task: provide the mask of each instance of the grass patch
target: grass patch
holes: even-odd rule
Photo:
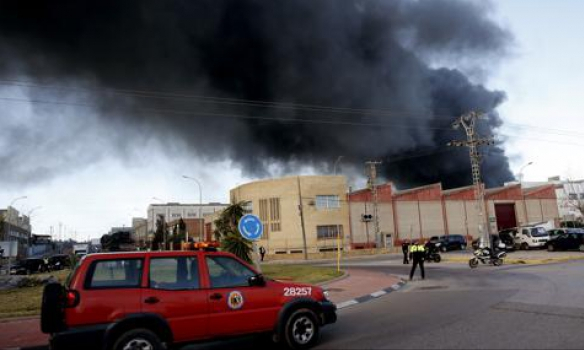
[[[31,316],[40,315],[41,297],[42,299],[43,286],[35,286],[33,287],[26,287],[0,291],[0,319],[19,317]],[[61,282],[65,280],[68,275],[70,270],[62,270],[46,274],[40,274],[30,276],[32,277],[41,277],[51,275],[55,277]]]
[[[18,317],[31,316],[40,314],[40,307],[43,288],[41,285],[36,287],[29,287],[0,291],[0,300],[2,301],[0,304],[0,319]]]
[[[337,273],[337,269],[333,267],[319,267],[307,265],[291,264],[292,265],[278,264],[272,265],[262,265],[262,273],[269,278],[285,280],[313,284],[324,282],[343,275],[343,271]]]

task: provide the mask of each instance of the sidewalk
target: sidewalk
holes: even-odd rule
[[[336,303],[339,308],[350,306],[384,295],[400,288],[404,283],[396,276],[381,272],[369,271],[364,269],[354,268],[346,269],[347,274],[344,278],[338,279],[322,285],[322,287],[329,291],[329,296],[332,301]],[[19,319],[0,321],[0,349],[14,349],[32,347],[46,345],[48,342],[48,336],[40,332],[40,322],[39,318],[23,318]]]
[[[0,338],[0,349],[17,349],[21,347],[30,347],[44,345],[48,345],[48,335],[44,334],[40,331],[40,320],[37,316],[32,318],[24,318],[0,321],[0,334],[3,334]]]
[[[324,290],[328,290],[330,299],[340,308],[369,300],[386,294],[401,287],[404,283],[401,279],[394,275],[387,274],[382,272],[372,271],[356,268],[350,268],[345,271],[349,274],[346,278],[334,281],[323,285]]]

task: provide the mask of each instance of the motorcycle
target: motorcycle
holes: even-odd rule
[[[434,245],[429,247],[427,246],[425,250],[425,260],[429,262],[434,262],[439,263],[441,260],[441,256],[439,252],[439,248],[441,244],[442,243],[435,243]]]
[[[503,260],[506,256],[506,252],[503,250],[493,252],[491,249],[487,248],[481,246],[473,252],[474,257],[469,260],[469,265],[471,269],[476,268],[480,262],[484,264],[491,264],[495,266],[500,266],[503,264],[504,260]],[[501,248],[501,245],[498,246]]]

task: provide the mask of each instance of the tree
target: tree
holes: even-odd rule
[[[180,243],[186,239],[186,224],[182,218],[179,219],[178,225],[173,228],[173,237],[172,241],[177,244]]]
[[[238,225],[239,221],[244,214],[243,203],[238,203],[230,205],[222,211],[218,219],[214,223],[216,227],[214,234],[217,239],[221,242],[222,249],[235,255],[247,262],[252,262],[250,255],[252,250],[251,244],[249,241],[242,237],[238,229]]]
[[[154,250],[158,250],[162,248],[162,244],[164,240],[164,232],[165,228],[164,227],[165,225],[161,217],[158,217],[156,221],[156,230],[154,234],[154,237],[151,243],[151,249]]]

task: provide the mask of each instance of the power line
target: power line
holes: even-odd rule
[[[408,116],[413,119],[417,118],[427,120],[434,120],[438,118],[442,118],[450,120],[455,116],[452,114],[434,114],[427,111],[398,111],[394,109],[384,108],[359,108],[341,107],[294,103],[289,102],[254,100],[210,96],[171,92],[144,90],[122,89],[111,89],[113,88],[102,89],[87,87],[74,87],[58,85],[48,85],[40,84],[28,81],[4,79],[0,81],[0,85],[39,88],[65,91],[88,92],[92,92],[103,90],[103,92],[146,98],[193,100],[199,103],[209,103],[246,106],[252,107],[288,109],[296,110],[325,112],[341,114],[357,114],[375,116]],[[584,133],[581,133],[568,130],[549,128],[505,121],[502,127],[511,126],[523,129],[531,129],[535,132],[552,133],[564,136],[584,137]]]
[[[9,86],[17,86],[69,91],[78,91],[93,92],[103,90],[103,92],[125,95],[136,97],[144,97],[166,99],[193,100],[200,103],[211,103],[222,104],[243,105],[255,107],[276,108],[313,111],[323,111],[335,113],[389,116],[410,116],[410,118],[420,117],[426,120],[430,117],[435,118],[441,118],[450,120],[455,116],[452,114],[433,114],[426,110],[414,111],[397,111],[393,109],[385,108],[359,108],[328,106],[276,101],[254,100],[188,94],[157,91],[122,89],[111,89],[113,88],[102,89],[86,87],[71,87],[55,85],[44,85],[36,83],[16,80],[0,80],[0,85]]]
[[[424,127],[390,123],[369,123],[353,121],[326,120],[280,117],[274,117],[246,115],[231,113],[199,112],[168,109],[144,108],[131,109],[132,112],[171,114],[198,116],[210,116],[240,119],[260,120],[287,123],[297,123],[320,124],[347,126],[375,127],[390,128],[400,128],[422,130],[434,130],[451,131],[447,128],[432,127],[430,126]],[[0,100],[4,101],[20,103],[29,103],[72,106],[86,108],[97,108],[97,105],[60,101],[39,100],[5,97],[0,97]]]

